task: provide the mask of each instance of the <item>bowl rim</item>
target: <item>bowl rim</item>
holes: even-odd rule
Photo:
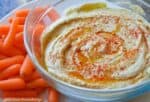
[[[36,59],[36,58],[32,53],[31,49],[29,48],[28,39],[27,41],[28,37],[27,34],[25,33],[27,33],[25,29],[26,29],[27,25],[26,25],[30,16],[30,13],[27,17],[24,28],[24,41],[25,47],[27,51],[28,54],[35,65],[37,70],[41,72],[41,73],[55,82],[65,86],[71,88],[79,90],[94,92],[108,93],[113,92],[118,92],[127,91],[139,88],[144,87],[147,85],[150,85],[150,80],[148,80],[135,84],[128,86],[124,88],[120,88],[108,89],[90,88],[83,87],[68,83],[55,77],[54,76],[49,74],[38,62]],[[31,1],[29,2],[24,4],[18,7],[4,17],[0,20],[1,23],[3,19],[4,20],[14,13],[17,10],[22,8],[26,8],[27,5],[31,5],[35,3],[39,2],[41,1]],[[45,76],[44,78],[46,79]]]

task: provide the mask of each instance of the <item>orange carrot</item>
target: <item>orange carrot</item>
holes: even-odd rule
[[[9,67],[3,71],[1,72],[0,76],[0,80],[3,79],[5,79],[13,76],[17,74],[19,74],[20,69],[21,65],[19,64],[15,64]]]
[[[17,17],[18,21],[20,25],[24,25],[25,21],[26,18],[24,17]]]
[[[34,38],[33,42],[36,43],[36,46],[34,46],[34,50],[36,51],[36,55],[39,59],[40,57],[40,53],[39,55],[40,51],[40,47],[39,49],[40,44],[39,39],[44,29],[44,25],[40,24],[38,24],[35,26],[34,35],[33,33]]]
[[[19,32],[21,33],[16,34],[15,38],[15,42],[18,43],[24,44],[23,37],[23,32]]]
[[[14,17],[12,16],[8,18],[8,22],[11,23]]]
[[[21,78],[11,78],[13,79],[1,80],[0,83],[0,90],[14,90],[23,89],[27,86],[26,85],[23,79]]]
[[[35,69],[33,64],[31,60],[27,54],[26,56],[20,70],[20,76],[26,79],[30,78],[31,74],[32,74],[34,69]]]
[[[20,50],[22,52],[26,54],[26,50],[24,44],[20,43],[16,44],[18,43],[16,42],[15,41],[14,46]]]
[[[59,14],[56,12],[57,11],[52,8],[48,13],[48,15],[52,22],[56,21],[59,17]]]
[[[55,90],[51,88],[52,89],[49,89],[48,102],[59,102],[59,93]]]
[[[0,60],[7,58],[5,55],[1,54],[0,55]]]
[[[24,46],[23,33],[21,32],[17,34],[16,35],[14,43],[14,46],[20,49],[21,51],[26,52],[25,46]]]
[[[4,59],[0,60],[0,71],[1,71],[10,66],[14,64],[22,64],[24,59],[24,56],[19,56],[21,55],[17,56],[11,57]]]
[[[24,26],[22,25],[18,25],[16,33],[18,33],[23,32],[24,28]]]
[[[45,26],[41,24],[37,24],[34,31],[35,35],[40,35],[43,31],[45,27],[43,27]]]
[[[0,42],[3,42],[5,39],[7,35],[3,34],[0,36],[0,40],[2,40]]]
[[[26,54],[23,52],[19,52],[21,51],[13,46],[8,47],[10,48],[5,48],[3,45],[3,39],[0,39],[0,53],[7,56],[12,56]]]
[[[7,35],[10,29],[10,25],[0,25],[0,36],[5,35]],[[24,26],[22,25],[18,25],[16,29],[16,33],[23,32]]]
[[[17,75],[12,75],[11,77],[7,78],[8,79],[20,78],[21,78],[20,75],[16,74]],[[5,79],[5,80],[6,80],[6,79]]]
[[[0,35],[1,37],[4,33],[4,35],[8,34],[10,27],[9,25],[2,25],[1,23],[0,28]]]
[[[41,7],[37,7],[35,8],[33,13],[36,15],[40,15],[45,11],[46,11],[47,8]]]
[[[47,90],[47,88],[36,88],[35,90],[37,91],[38,95],[43,94],[43,92]]]
[[[22,98],[33,97],[31,98],[36,97],[38,97],[37,91],[32,89],[25,89],[23,90],[8,91],[4,91],[3,93],[3,96],[1,97],[5,98],[9,98],[7,97],[12,98]]]
[[[33,10],[32,14],[35,16],[31,19],[37,19],[37,17],[39,17],[49,8],[47,7],[37,7]],[[39,23],[44,21],[42,20],[40,21],[39,22]]]
[[[33,37],[34,35],[34,41],[33,39],[34,43],[36,43],[37,45],[40,44],[39,39],[45,27],[43,27],[45,26],[41,24],[37,24],[35,27],[34,33]]]
[[[10,27],[9,33],[8,34],[4,41],[3,45],[6,49],[7,48],[11,47],[15,38],[17,25],[18,25],[18,20],[16,19],[14,19]]]
[[[41,76],[37,70],[35,70],[29,80],[33,80],[41,78]]]
[[[9,19],[9,23],[12,23],[15,18],[17,20],[19,25],[24,25],[25,21],[26,18],[24,17],[12,17]]]
[[[29,9],[22,9],[17,11],[16,11],[15,15],[17,16],[15,17],[26,17],[28,14],[29,13]]]
[[[4,98],[2,102],[44,102],[42,98],[36,98],[38,97],[32,98],[28,97],[30,98],[27,97],[25,98]]]
[[[0,41],[0,53],[6,56],[10,56],[23,55],[27,53],[22,51],[21,50],[16,48],[12,46],[11,46],[8,48],[4,48],[2,41]]]
[[[38,46],[40,46],[40,44],[39,39],[45,27],[43,27],[45,26],[41,24],[37,24],[35,27],[34,34],[33,33],[34,38],[33,42],[36,43],[36,47],[35,45],[34,48],[35,51],[40,53],[40,50]],[[41,54],[36,54],[36,56],[39,56]]]
[[[40,78],[35,80],[34,80],[28,83],[27,82],[27,87],[30,88],[44,88],[48,87],[48,85],[46,81],[44,79]]]

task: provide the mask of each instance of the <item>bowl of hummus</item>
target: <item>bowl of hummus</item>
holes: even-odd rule
[[[89,101],[107,102],[118,101],[125,99],[129,99],[149,90],[150,80],[150,23],[140,14],[131,10],[121,7],[109,2],[102,0],[96,0],[91,2],[90,0],[84,1],[76,0],[78,1],[66,0],[62,0],[54,2],[49,2],[46,0],[41,4],[45,5],[50,4],[40,15],[36,16],[36,20],[31,24],[35,12],[30,13],[26,23],[26,31],[27,35],[24,36],[28,38],[28,40],[25,39],[25,44],[30,55],[36,65],[38,70],[49,83],[62,93],[68,96],[80,99],[80,100]],[[42,30],[39,35],[35,32],[37,31],[32,31],[31,26],[36,28],[37,25],[44,25]],[[51,13],[52,11],[55,12],[55,15]],[[40,4],[39,2],[35,7]]]

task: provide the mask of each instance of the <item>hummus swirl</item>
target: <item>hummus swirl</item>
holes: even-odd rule
[[[148,80],[150,73],[147,72],[150,62],[150,27],[148,23],[140,16],[136,14],[126,10],[113,9],[109,9],[105,8],[107,9],[95,10],[88,12],[77,12],[67,16],[61,19],[46,29],[42,38],[42,43],[45,48],[43,48],[44,54],[44,58],[46,66],[49,72],[61,79],[74,84],[86,87],[97,88],[116,88],[127,86],[139,82],[143,80]]]

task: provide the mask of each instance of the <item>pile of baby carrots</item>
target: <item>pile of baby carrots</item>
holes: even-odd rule
[[[42,100],[41,96],[40,95],[46,90],[48,90],[49,94],[47,98],[48,102],[58,102],[58,92],[49,86],[47,83],[41,76],[36,69],[32,62],[30,58],[27,54],[26,50],[24,46],[23,36],[24,24],[27,16],[30,10],[28,9],[22,9],[17,11],[16,11],[14,15],[8,19],[8,24],[0,24],[0,89],[2,92],[2,96],[3,100],[7,100],[7,102],[12,102],[13,98],[17,99],[24,98],[34,98],[38,100],[40,99]],[[40,102],[44,102],[42,101],[37,101]],[[34,102],[36,102],[35,99]]]

